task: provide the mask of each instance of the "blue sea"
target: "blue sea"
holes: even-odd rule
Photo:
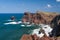
[[[31,30],[38,28],[33,26],[29,27],[22,27],[21,24],[16,24],[4,25],[4,23],[6,23],[11,22],[7,20],[10,20],[11,16],[15,16],[15,21],[18,22],[16,21],[21,21],[22,18],[24,14],[22,13],[2,13],[4,14],[0,14],[0,40],[20,40],[23,34],[29,34],[33,31]]]

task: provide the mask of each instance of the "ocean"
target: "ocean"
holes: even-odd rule
[[[12,13],[4,13],[6,14],[2,13],[4,14],[0,14],[0,40],[20,40],[23,34],[29,34],[33,31],[32,30],[39,28],[34,26],[28,27],[22,27],[21,24],[10,24],[6,25],[3,23],[8,23],[12,21],[9,21],[11,17],[11,16],[15,16],[15,22],[21,21],[22,17],[23,17],[23,13],[14,13],[16,14]]]

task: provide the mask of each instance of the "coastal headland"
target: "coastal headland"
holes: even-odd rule
[[[34,25],[41,24],[50,25],[51,28],[58,27],[56,26],[60,25],[60,14],[55,12],[37,12],[35,13],[25,12],[23,18],[22,17],[22,22],[30,22],[30,24],[36,24]],[[21,38],[20,40],[56,40],[54,39],[59,40],[60,38],[58,37],[54,37],[56,38],[52,37],[52,38],[48,36],[47,37],[45,33],[44,32],[44,36],[40,38],[35,34],[34,35],[30,35],[24,34]]]

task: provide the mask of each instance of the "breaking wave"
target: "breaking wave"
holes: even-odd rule
[[[42,28],[47,36],[49,36],[49,34],[52,30],[52,28],[48,25],[44,25],[44,24],[40,26],[41,28],[36,29],[32,30],[32,34],[31,32],[32,35],[36,34],[37,36],[42,37],[44,36],[44,33],[40,32],[39,34],[40,29]]]

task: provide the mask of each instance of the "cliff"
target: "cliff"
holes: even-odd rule
[[[60,15],[60,14],[58,14],[53,12],[49,13],[51,12],[41,12],[31,13],[25,12],[23,17],[22,20],[24,22],[28,22],[38,24],[50,24],[53,19],[58,15]]]
[[[24,22],[28,22],[36,24],[48,24],[52,27],[54,27],[58,25],[60,25],[60,14],[53,12],[49,13],[51,12],[41,12],[31,13],[25,12],[23,17],[22,20]],[[39,38],[36,34],[32,35],[30,35],[24,34],[21,39],[22,40],[56,40],[54,39],[59,40],[60,38],[59,36],[57,39],[56,38],[52,38],[48,37],[45,35],[41,38]]]

